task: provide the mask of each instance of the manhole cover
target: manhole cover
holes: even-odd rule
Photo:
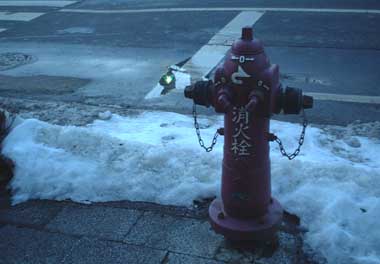
[[[21,53],[0,53],[0,71],[2,71],[14,68],[30,63],[34,62],[34,58],[30,55],[25,54]]]

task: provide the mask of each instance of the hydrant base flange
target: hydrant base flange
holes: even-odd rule
[[[216,199],[210,204],[209,211],[210,221],[214,231],[224,236],[226,239],[234,241],[271,241],[275,239],[278,228],[282,220],[283,210],[279,202],[272,197],[271,203],[268,207],[268,212],[264,215],[257,218],[235,218],[226,214],[223,208],[223,204],[220,199]]]

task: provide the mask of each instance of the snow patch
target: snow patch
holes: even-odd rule
[[[60,200],[69,199],[80,202],[114,201],[128,199],[178,205],[191,205],[193,200],[219,195],[223,140],[222,136],[212,153],[206,153],[198,145],[191,117],[173,113],[159,112],[145,112],[140,115],[125,117],[111,115],[109,120],[97,120],[86,127],[64,126],[53,125],[33,119],[20,120],[4,142],[3,153],[16,162],[15,176],[11,184],[14,204],[35,198]],[[281,201],[285,209],[300,216],[303,224],[309,229],[304,238],[310,246],[324,255],[330,263],[380,263],[380,256],[378,219],[380,219],[380,161],[377,156],[380,150],[380,140],[375,137],[380,132],[380,122],[361,126],[360,130],[350,127],[345,128],[331,127],[323,128],[309,127],[306,133],[306,139],[300,155],[294,161],[289,161],[281,156],[277,146],[273,144],[271,149],[273,195]],[[300,125],[276,121],[272,121],[272,131],[280,137],[287,148],[296,147],[299,134],[301,129]],[[202,136],[207,142],[211,141],[215,130],[223,125],[222,118],[200,118]],[[365,130],[372,132],[369,138],[365,136]]]
[[[109,111],[104,111],[106,112],[100,112],[98,115],[99,119],[103,120],[107,120],[111,119],[112,115],[113,114]]]

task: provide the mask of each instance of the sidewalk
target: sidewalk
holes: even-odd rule
[[[203,264],[228,263],[312,263],[302,251],[302,239],[300,233],[294,232],[295,226],[290,223],[284,222],[279,233],[279,248],[273,253],[269,248],[260,248],[250,252],[232,249],[225,242],[222,236],[214,234],[207,220],[207,203],[201,205],[197,208],[190,209],[182,207],[166,206],[148,203],[122,201],[124,202],[94,203],[90,205],[79,204],[67,201],[62,202],[43,200],[34,200],[11,207],[0,210],[0,251],[2,255],[0,263],[141,263],[199,263]]]

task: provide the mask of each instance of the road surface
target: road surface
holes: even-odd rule
[[[0,71],[0,95],[4,98],[31,99],[44,101],[73,102],[95,105],[101,104],[126,108],[166,110],[187,113],[191,112],[191,102],[184,100],[181,89],[157,98],[145,99],[146,95],[156,86],[157,82],[168,66],[192,58],[198,53],[198,59],[207,53],[198,52],[209,46],[221,55],[226,51],[222,43],[212,42],[218,34],[229,33],[224,43],[230,43],[245,23],[253,25],[256,37],[263,41],[272,63],[280,64],[283,85],[296,86],[316,97],[315,108],[307,113],[311,123],[347,125],[357,120],[364,122],[380,121],[380,96],[378,66],[380,62],[380,7],[379,1],[295,1],[243,1],[127,1],[85,0],[81,1],[0,1],[0,27],[1,53],[21,53],[32,57],[28,64],[10,69],[4,68]],[[218,63],[217,59],[204,60],[208,67],[212,68]],[[291,117],[291,121],[297,121],[298,117]],[[202,112],[212,114],[211,110]]]

